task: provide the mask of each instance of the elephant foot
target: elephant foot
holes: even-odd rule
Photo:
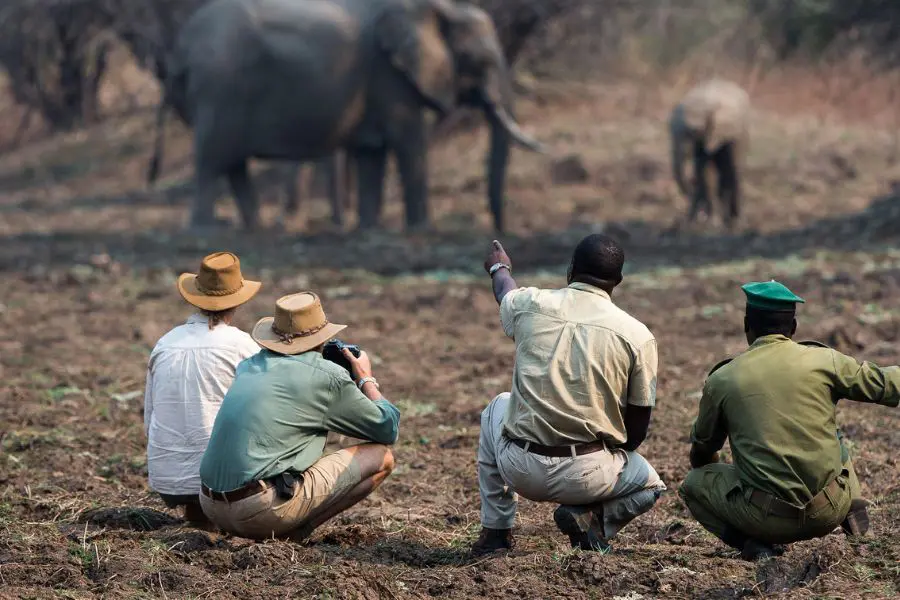
[[[407,223],[406,228],[407,233],[416,235],[436,233],[437,230],[430,222],[424,221],[423,222]]]
[[[726,219],[723,223],[724,228],[728,233],[732,234],[736,234],[738,231],[738,224],[736,219]]]
[[[232,229],[232,223],[226,219],[218,218],[211,219],[213,220],[192,221],[185,230],[186,234],[199,236],[208,235],[214,235],[224,233]]]
[[[323,224],[323,230],[328,233],[340,234],[344,234],[345,228],[344,223],[336,223],[332,221]],[[358,232],[362,230],[357,229]],[[366,231],[372,231],[371,230]]]
[[[369,232],[378,231],[382,228],[378,223],[372,222],[366,222],[360,221],[354,230],[355,233],[364,233]]]

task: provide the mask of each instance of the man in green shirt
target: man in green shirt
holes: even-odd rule
[[[777,552],[776,545],[824,536],[840,525],[849,535],[864,535],[868,528],[867,502],[860,497],[860,486],[847,452],[836,434],[835,406],[841,398],[896,407],[900,401],[900,366],[881,368],[867,361],[863,363],[816,342],[794,342],[796,304],[804,301],[776,281],[747,284],[742,288],[747,297],[745,327],[749,350],[716,366],[706,380],[697,417],[691,432],[691,469],[678,492],[693,515],[706,529],[740,551],[746,560],[769,557]],[[718,452],[728,438],[735,464],[718,463]]]
[[[234,381],[222,402],[200,468],[202,509],[209,519],[223,530],[250,539],[265,539],[275,537],[305,538],[318,526],[367,497],[391,472],[395,463],[389,447],[398,437],[399,410],[381,396],[365,351],[357,358],[345,348],[344,352],[353,373],[322,356],[323,345],[346,327],[328,321],[318,296],[310,291],[281,297],[276,303],[274,316],[259,320],[251,335],[264,350],[238,364]],[[326,436],[333,432],[364,442],[325,454]]]

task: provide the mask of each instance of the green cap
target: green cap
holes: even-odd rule
[[[794,311],[797,303],[805,303],[803,299],[796,295],[781,283],[772,280],[768,282],[753,282],[741,286],[747,298],[747,306],[762,310],[777,311]]]

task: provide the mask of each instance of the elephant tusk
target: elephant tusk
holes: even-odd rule
[[[548,154],[548,151],[543,144],[525,133],[505,109],[491,106],[490,111],[517,144],[531,151],[542,154]]]

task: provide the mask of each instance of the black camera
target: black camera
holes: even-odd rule
[[[352,373],[351,365],[348,360],[344,355],[342,351],[346,348],[357,358],[361,355],[361,350],[358,345],[348,344],[336,338],[325,343],[323,347],[322,354],[325,359],[335,363]]]

